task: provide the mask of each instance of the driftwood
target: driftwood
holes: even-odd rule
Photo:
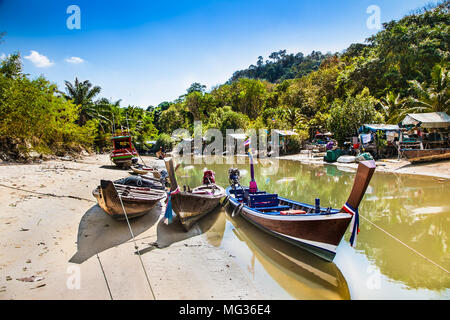
[[[91,170],[80,169],[76,168],[65,167],[64,165],[60,166],[57,165],[52,167],[50,166],[44,167],[40,167],[41,170],[39,171],[55,171],[62,170],[60,171],[69,170],[78,171],[91,172]]]
[[[83,198],[74,196],[70,196],[58,195],[50,193],[42,193],[40,192],[27,190],[23,189],[0,184],[1,187],[12,189],[24,192],[35,194],[42,196],[54,197],[59,198],[68,198],[82,201],[95,202],[95,201],[88,199]]]

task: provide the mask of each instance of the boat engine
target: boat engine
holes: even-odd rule
[[[204,185],[215,184],[215,173],[212,171],[209,170],[204,172],[203,180],[202,180]]]
[[[229,179],[230,185],[234,186],[235,185],[240,185],[240,173],[239,169],[234,168],[230,168],[228,174],[229,172]]]

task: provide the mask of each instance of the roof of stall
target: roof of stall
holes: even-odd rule
[[[400,127],[398,125],[380,124],[366,124],[359,129],[360,134],[361,132],[370,131],[374,132],[381,131],[400,131]]]
[[[275,130],[273,131],[279,135],[284,136],[297,136],[298,134],[296,132],[287,130]]]
[[[433,113],[426,113],[412,114],[408,114],[402,122],[402,125],[405,126],[409,125],[420,126],[424,128],[446,128],[450,127],[450,117],[444,112],[437,112]]]

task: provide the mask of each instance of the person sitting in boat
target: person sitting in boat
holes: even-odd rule
[[[156,153],[156,157],[160,160],[164,160],[164,159],[166,155],[162,146],[161,146],[159,151]]]

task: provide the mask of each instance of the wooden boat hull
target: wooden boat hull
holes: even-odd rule
[[[125,208],[128,219],[136,218],[146,214],[155,207],[158,202],[166,197],[165,191],[149,189],[150,188],[141,188],[126,186],[115,185],[110,181],[102,181],[100,186],[96,188],[93,192],[94,197],[96,198],[100,207],[109,215],[116,220],[127,220],[123,209]],[[122,197],[122,204],[120,200],[119,195]]]
[[[225,198],[225,191],[222,187],[216,186],[218,188],[214,195],[196,194],[195,193],[183,192],[172,196],[172,205],[173,211],[177,214],[182,225],[185,230],[189,231],[196,222],[219,206],[223,198]],[[203,186],[193,190],[204,188],[208,186]]]
[[[352,218],[350,214],[346,213],[342,213],[337,210],[332,211],[330,215],[307,215],[309,214],[293,216],[267,215],[244,205],[240,212],[241,216],[259,228],[279,238],[309,251],[319,256],[328,261],[333,261],[336,254],[336,250],[350,223]],[[237,210],[241,204],[230,192],[227,188],[227,196],[230,196],[229,202],[230,210]],[[289,201],[289,200],[281,198],[280,206],[284,204],[284,200]]]
[[[137,161],[133,159],[138,159],[134,156],[115,156],[111,155],[110,158],[113,163],[117,166],[122,168],[126,168],[131,167],[134,161]]]
[[[412,163],[419,163],[437,161],[450,159],[450,149],[426,149],[422,150],[418,149],[411,149],[407,150],[402,150],[403,153],[408,160]]]
[[[243,188],[238,185],[234,185],[226,190],[233,216],[239,214],[259,228],[284,240],[307,250],[328,261],[332,261],[336,254],[336,250],[359,207],[376,168],[375,161],[363,161],[359,164],[352,190],[347,202],[342,209],[321,208],[320,206],[306,204],[280,197],[275,194],[269,194],[263,191],[250,192],[250,188]]]

